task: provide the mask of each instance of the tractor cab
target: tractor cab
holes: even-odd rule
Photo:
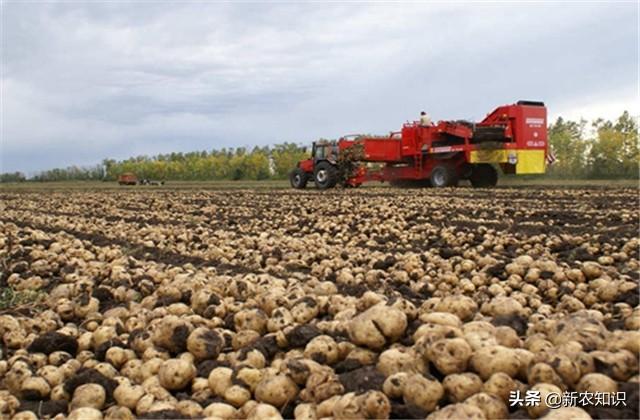
[[[336,163],[338,156],[338,144],[334,141],[321,140],[313,143],[312,148],[312,159],[316,164],[322,161],[326,160],[334,164]]]

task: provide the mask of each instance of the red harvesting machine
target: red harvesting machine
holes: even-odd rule
[[[319,189],[327,189],[339,185],[356,187],[367,181],[386,181],[396,185],[445,187],[457,185],[459,180],[468,179],[474,187],[491,187],[496,185],[498,177],[496,166],[500,166],[504,174],[540,174],[545,172],[548,152],[546,110],[544,103],[532,101],[520,101],[515,104],[498,107],[479,123],[464,121],[440,121],[435,124],[415,122],[405,123],[400,132],[392,132],[387,136],[353,135],[343,137],[336,141],[314,141],[311,158],[299,162],[290,175],[291,185],[295,188],[304,188],[312,178]]]

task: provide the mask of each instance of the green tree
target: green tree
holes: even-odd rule
[[[273,161],[274,171],[274,178],[283,179],[287,178],[290,171],[294,169],[299,161],[309,157],[307,152],[304,148],[292,143],[285,143],[274,146],[271,155]]]
[[[271,175],[270,173],[268,152],[263,149],[255,148],[246,158],[245,164],[246,166],[246,179],[261,180],[269,179]]]
[[[622,136],[622,144],[621,153],[624,176],[630,178],[636,179],[639,178],[639,172],[640,156],[637,119],[632,118],[627,111],[625,111],[618,119],[614,127]]]
[[[553,176],[573,178],[582,177],[586,175],[586,171],[585,162],[588,143],[583,137],[586,121],[582,120],[580,122],[566,121],[559,116],[555,123],[551,124],[548,130],[549,140],[551,147],[557,158],[557,162],[549,168],[549,175]]]
[[[609,178],[618,178],[624,176],[625,170],[623,163],[624,135],[611,121],[599,119],[592,124],[596,132],[596,136],[591,142],[588,158],[589,173],[589,177],[606,179]]]
[[[22,182],[26,181],[26,178],[24,174],[20,172],[16,172],[12,173],[4,173],[0,174],[0,183],[17,182]]]

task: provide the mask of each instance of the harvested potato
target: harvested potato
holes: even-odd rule
[[[264,375],[264,371],[263,370],[251,367],[242,367],[234,373],[234,377],[232,377],[232,382],[238,381],[246,386],[253,392],[257,386],[261,381]]]
[[[443,381],[443,386],[451,402],[455,403],[464,401],[470,396],[479,392],[483,389],[483,383],[480,377],[473,373],[461,373],[457,374],[451,374],[445,377]]]
[[[243,386],[239,385],[232,385],[224,390],[223,398],[230,404],[235,407],[240,407],[251,399],[251,393],[248,389]]]
[[[444,387],[437,381],[428,379],[418,374],[413,374],[406,380],[403,392],[403,398],[406,404],[411,404],[421,408],[427,412],[431,412],[435,410],[439,402],[444,395]]]
[[[470,321],[478,309],[477,303],[467,296],[461,295],[453,295],[451,296],[447,296],[437,303],[435,309],[436,311],[454,314],[462,321]]]
[[[539,417],[546,412],[549,408],[546,402],[548,394],[562,395],[562,390],[558,387],[552,384],[544,383],[538,383],[531,387],[531,390],[539,393],[540,397],[540,403],[535,405],[531,405],[525,408],[531,417]]]
[[[106,390],[99,384],[90,383],[79,386],[75,390],[70,405],[72,409],[83,408],[93,408],[99,411],[104,406],[106,399]]]
[[[405,372],[398,372],[391,375],[387,376],[383,384],[383,390],[386,395],[391,398],[401,398],[404,392],[404,388],[407,378],[412,374]]]
[[[266,314],[262,310],[256,309],[250,309],[237,312],[234,316],[234,323],[237,331],[248,330],[253,331],[261,335],[266,332],[267,318]]]
[[[111,406],[105,411],[104,416],[104,420],[133,420],[136,418],[133,413],[129,408],[121,406]]]
[[[294,417],[298,420],[317,420],[318,418],[316,408],[314,405],[306,403],[302,404],[298,404],[294,411]]]
[[[482,391],[488,394],[494,395],[500,398],[503,402],[508,403],[509,401],[509,396],[511,392],[517,390],[517,385],[513,378],[503,372],[497,372],[490,377],[482,386]]]
[[[549,336],[555,345],[560,345],[571,341],[575,341],[581,344],[585,350],[589,351],[603,348],[610,334],[601,322],[592,314],[586,314],[578,312],[570,315],[565,319],[558,321],[549,332]]]
[[[391,349],[384,351],[379,355],[377,363],[377,369],[387,377],[399,372],[422,373],[426,371],[426,364],[418,354],[412,348],[396,347]]]
[[[198,360],[210,359],[215,360],[223,349],[224,345],[224,340],[218,332],[202,327],[198,327],[187,337],[187,350]]]
[[[503,346],[495,345],[497,346],[484,347],[475,351],[471,357],[470,362],[471,366],[480,376],[483,380],[487,380],[494,374],[498,372],[503,372],[511,377],[515,377],[519,370],[520,366],[519,362],[515,353],[512,349]]]
[[[475,394],[465,400],[465,403],[471,405],[475,406],[482,410],[486,418],[491,419],[498,419],[507,418],[508,414],[508,409],[506,404],[497,396],[483,392]]]
[[[393,342],[400,338],[407,328],[407,317],[402,311],[379,304],[370,308],[353,319],[349,324],[348,329],[349,335],[355,344],[365,346],[375,350],[383,348],[388,341]]]
[[[351,392],[341,396],[332,404],[330,414],[331,412],[332,417],[339,418],[364,418],[358,399],[355,393]]]
[[[391,405],[387,397],[382,393],[378,391],[367,391],[365,394],[357,395],[352,392],[339,397],[332,406],[332,415],[336,418],[388,418],[391,411]]]
[[[231,405],[223,403],[219,403],[215,402],[217,403],[212,403],[205,407],[202,414],[207,417],[212,417],[224,419],[231,419],[236,418],[237,414],[236,408]]]
[[[196,374],[196,367],[191,363],[181,359],[170,359],[162,363],[158,371],[158,374],[160,385],[169,390],[177,390],[182,389],[188,385],[194,378]]]
[[[224,396],[224,391],[231,386],[232,380],[233,370],[229,368],[223,367],[219,367],[212,370],[209,375],[208,380],[209,386],[214,395],[220,396]]]
[[[81,407],[75,409],[71,411],[67,419],[72,420],[102,420],[103,416],[101,412],[97,409],[90,407]]]
[[[139,385],[121,384],[114,390],[113,394],[117,403],[121,406],[126,407],[133,410],[142,396],[146,393],[143,387]]]
[[[278,420],[283,419],[278,409],[268,404],[257,404],[249,413],[246,420]]]
[[[304,352],[304,356],[317,362],[323,364],[331,365],[338,361],[339,355],[338,345],[332,337],[325,335],[321,335],[312,339],[305,348]]]
[[[25,379],[22,383],[20,389],[21,396],[26,399],[33,400],[39,400],[46,399],[49,395],[51,391],[51,388],[48,382],[44,378],[33,376]]]
[[[191,325],[178,317],[174,315],[168,315],[160,320],[156,326],[151,339],[155,345],[172,353],[177,354],[185,350],[187,339],[192,329]]]
[[[339,395],[344,393],[344,387],[340,381],[337,374],[333,370],[324,368],[326,369],[317,369],[311,373],[306,381],[304,390],[300,394],[301,401],[314,402],[319,403],[328,399],[334,396]]]
[[[552,366],[546,363],[536,363],[529,368],[528,373],[528,382],[531,386],[537,383],[548,383],[553,384],[561,388],[565,388],[566,386],[563,381],[561,377],[555,371]]]
[[[368,391],[357,397],[359,406],[361,407],[361,412],[364,414],[365,418],[380,419],[389,418],[391,411],[391,404],[388,398],[381,391]]]
[[[581,378],[576,387],[576,391],[580,392],[603,393],[616,393],[618,390],[618,386],[616,382],[610,378],[602,374],[596,373],[590,373]]]
[[[257,386],[255,392],[256,400],[277,407],[281,407],[287,403],[294,400],[298,393],[298,388],[291,378],[284,375],[276,375],[274,376],[264,378]]]
[[[434,364],[438,371],[445,375],[464,372],[467,368],[468,362],[472,354],[472,348],[464,338],[452,338],[448,339],[441,339],[430,345],[427,350],[427,358]]]

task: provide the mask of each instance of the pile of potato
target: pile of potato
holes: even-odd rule
[[[638,418],[638,357],[640,350],[639,257],[637,190],[400,190],[383,188],[365,190],[189,192],[151,191],[0,194],[0,287],[41,293],[39,302],[0,311],[0,418],[112,419],[145,418],[276,419],[363,418]],[[545,394],[566,392],[626,392],[626,406],[549,408],[544,403]],[[539,391],[544,401],[538,406],[510,407],[511,392]]]

